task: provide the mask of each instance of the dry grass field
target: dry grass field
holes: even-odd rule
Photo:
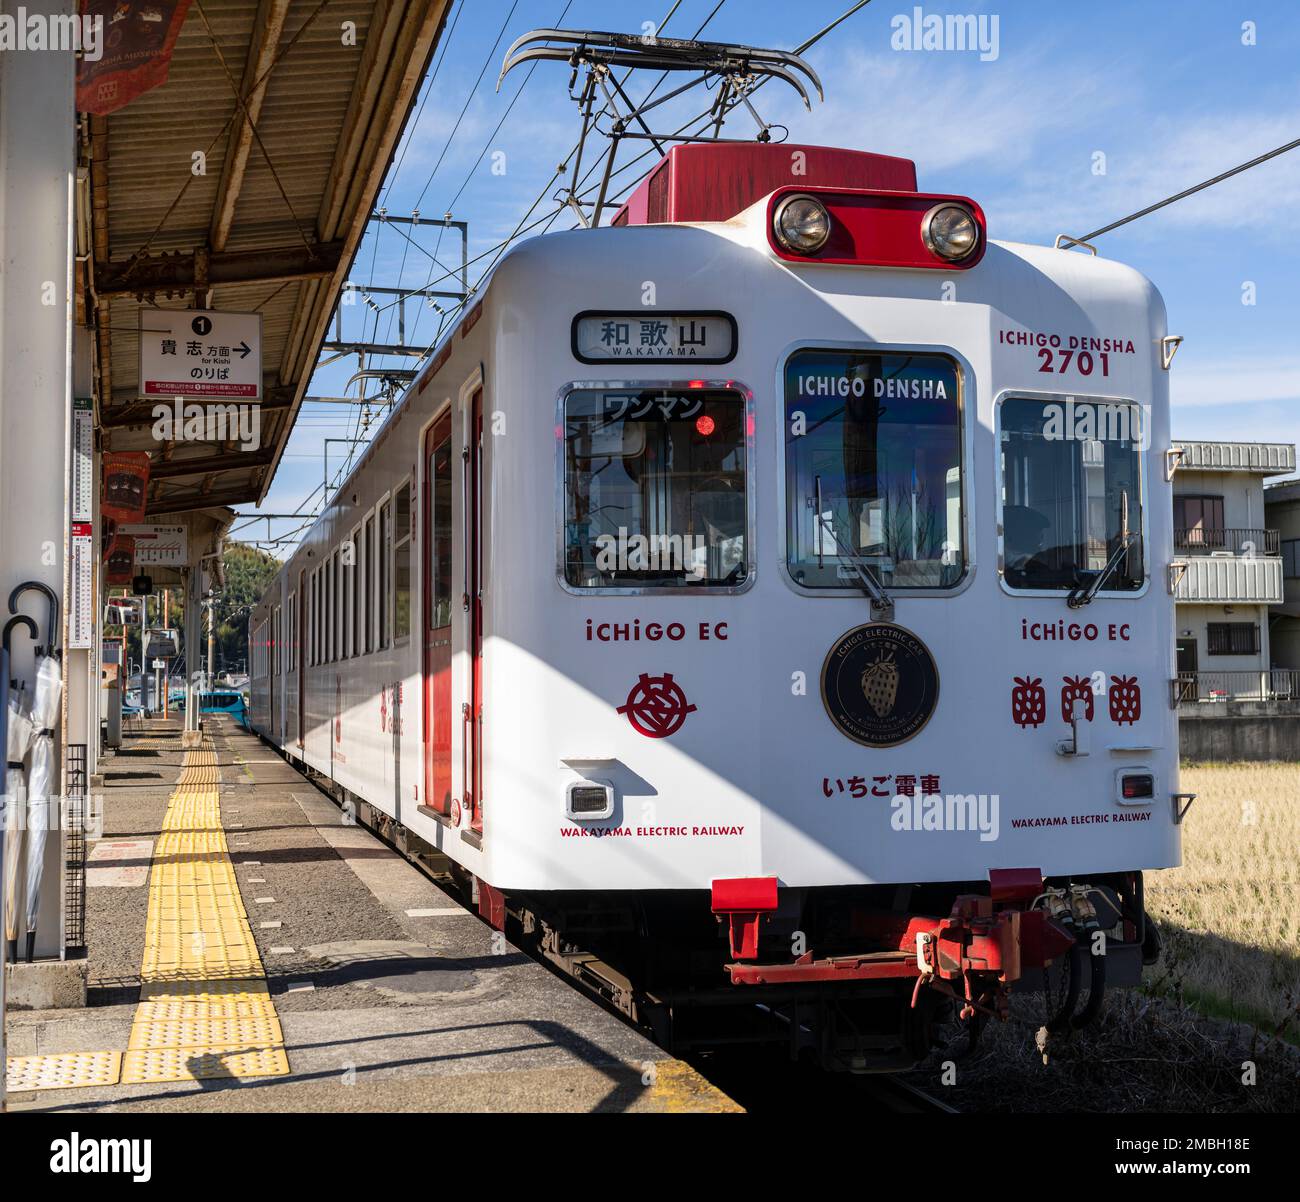
[[[1147,908],[1159,924],[1166,943],[1162,963],[1148,973],[1150,987],[1174,991],[1208,1012],[1250,1023],[1271,1034],[1281,1026],[1284,1039],[1300,1043],[1300,828],[1300,766],[1289,764],[1208,764],[1183,766],[1182,789],[1199,794],[1184,822],[1183,867],[1146,874]]]
[[[941,1089],[941,1071],[952,1052],[942,1047],[908,1077],[961,1109],[998,1112],[1061,1111],[1221,1113],[1261,1112],[1293,1114],[1300,1110],[1300,815],[1300,766],[1285,764],[1184,765],[1181,788],[1199,795],[1185,819],[1182,868],[1146,874],[1146,902],[1162,933],[1164,948],[1160,963],[1146,971],[1142,989],[1110,992],[1102,1016],[1086,1030],[1053,1040],[1046,1064],[1035,1048],[1035,1030],[1043,1020],[1043,1001],[1037,994],[1013,997],[1011,1022],[990,1024],[977,1054],[961,1062],[952,1088]],[[1254,1079],[1244,1080],[1244,1066],[1251,1065]]]

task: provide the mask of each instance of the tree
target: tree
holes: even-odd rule
[[[282,565],[275,557],[252,546],[228,539],[223,546],[223,560],[225,587],[218,595],[214,615],[216,626],[215,667],[217,671],[233,670],[243,663],[246,669],[249,613],[274,579]],[[206,643],[202,662],[206,665]]]

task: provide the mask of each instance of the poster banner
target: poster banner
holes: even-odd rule
[[[106,557],[105,582],[107,586],[131,586],[134,572],[135,540],[133,536],[118,534],[115,537]]]
[[[140,523],[145,515],[147,488],[150,469],[148,452],[119,452],[103,455],[103,497],[101,507],[101,514],[123,523]]]
[[[77,107],[79,111],[107,115],[123,107],[147,91],[166,82],[174,46],[192,0],[81,0],[80,11],[84,22],[99,23],[102,54],[94,61],[82,56],[77,65]]]

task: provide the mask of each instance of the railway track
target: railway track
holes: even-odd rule
[[[788,1113],[792,1105],[814,1113],[822,1111],[915,1114],[957,1114],[957,1109],[896,1074],[876,1073],[869,1074],[829,1073],[815,1067],[794,1063],[775,1055],[756,1059],[711,1054],[686,1058],[698,1072],[752,1114]]]

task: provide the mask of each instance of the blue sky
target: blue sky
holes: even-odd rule
[[[874,0],[808,53],[826,88],[826,101],[808,113],[773,86],[755,102],[766,118],[788,124],[790,141],[837,144],[912,158],[923,190],[963,192],[982,203],[992,237],[1049,244],[1059,232],[1083,233],[1300,136],[1300,11],[1294,1],[1118,0],[1083,3],[931,1],[923,14],[972,13],[997,18],[997,57],[982,61],[979,52],[894,50],[894,19],[918,6],[896,0]],[[1100,252],[1144,271],[1164,294],[1171,332],[1186,336],[1172,376],[1175,437],[1300,442],[1300,311],[1294,281],[1300,201],[1300,149],[1099,239]],[[638,32],[667,13],[673,0],[570,0],[532,0],[458,0],[435,60],[437,74],[423,84],[421,117],[407,132],[382,196],[389,213],[440,215],[454,202],[455,217],[470,221],[470,255],[483,253],[511,233],[576,140],[578,123],[563,64],[539,64],[498,132],[494,132],[526,76],[525,66],[494,90],[504,50],[518,34],[543,25]],[[701,37],[790,49],[841,14],[850,0],[725,0]],[[395,230],[371,227],[351,275],[355,282],[418,288],[430,280],[459,258],[456,239],[422,229],[412,245]],[[305,408],[264,508],[293,512],[321,482],[323,438],[353,436],[356,414],[344,406]],[[682,0],[663,33],[692,37],[718,0]],[[356,358],[316,372],[310,393],[337,396],[356,366]],[[438,315],[408,302],[407,340],[432,339]],[[668,111],[685,119],[706,105],[699,90]],[[396,340],[395,311],[389,308],[378,319],[379,340]],[[360,337],[364,307],[346,312],[351,337]],[[745,137],[752,126],[737,113],[730,132]],[[331,474],[349,448],[330,446]],[[548,192],[533,218],[555,209]],[[471,283],[491,260],[489,256],[470,268]],[[1253,22],[1254,45],[1244,44],[1246,21]],[[642,91],[658,78],[639,74]],[[1255,304],[1242,304],[1251,284]]]

